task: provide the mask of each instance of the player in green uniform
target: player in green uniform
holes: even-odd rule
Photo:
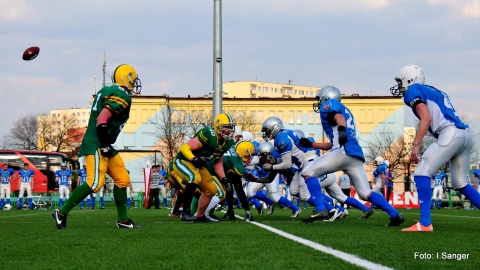
[[[183,203],[184,210],[181,216],[181,221],[199,221],[203,222],[209,220],[205,216],[205,211],[212,197],[218,192],[218,188],[212,180],[212,176],[205,167],[206,162],[214,160],[214,169],[221,182],[226,183],[227,181],[222,162],[224,153],[230,149],[235,142],[232,138],[235,126],[230,115],[221,113],[214,118],[214,128],[203,128],[197,133],[195,137],[180,147],[180,151],[176,156],[173,162],[173,171],[175,176],[181,179],[182,184],[185,185]],[[190,206],[197,187],[203,192],[200,198],[196,217],[192,216]]]
[[[246,173],[245,166],[249,164],[254,154],[255,150],[253,143],[246,141],[241,141],[236,144],[234,148],[235,155],[227,156],[223,156],[223,164],[225,173],[228,179],[228,182],[232,187],[226,189],[227,191],[226,197],[228,205],[228,210],[224,217],[224,218],[228,216],[231,220],[235,220],[233,199],[234,189],[241,204],[245,211],[245,216],[244,220],[249,221],[253,221],[253,219],[245,192],[242,186],[242,178]],[[214,206],[212,203],[209,207]],[[211,170],[209,166],[206,167]]]
[[[99,191],[105,182],[105,174],[108,174],[114,181],[114,188],[113,193],[117,209],[118,219],[116,225],[119,228],[139,228],[128,216],[126,203],[127,201],[127,193],[126,189],[130,182],[130,178],[126,168],[122,159],[116,150],[111,146],[116,140],[123,127],[128,119],[131,106],[131,96],[132,92],[139,94],[141,90],[141,83],[135,70],[131,65],[123,64],[117,67],[112,75],[113,85],[103,87],[97,94],[92,104],[88,126],[81,145],[80,150],[79,157],[85,156],[85,160],[87,173],[87,182],[77,187],[66,202],[61,209],[55,209],[52,215],[55,220],[57,228],[62,229],[66,228],[67,218],[67,214],[80,202],[84,200],[90,193]]]

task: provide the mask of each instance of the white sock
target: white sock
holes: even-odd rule
[[[213,196],[207,208],[205,213],[207,214],[205,215],[209,215],[211,209],[212,209],[220,202],[220,198],[217,196]]]

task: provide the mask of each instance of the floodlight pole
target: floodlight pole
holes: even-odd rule
[[[223,95],[222,87],[222,51],[221,18],[221,0],[214,0],[214,52],[213,83],[213,108],[213,113],[212,122],[216,115],[222,112],[222,93]]]

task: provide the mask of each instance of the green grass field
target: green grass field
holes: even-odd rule
[[[52,210],[22,210],[0,211],[0,236],[2,240],[1,269],[239,269],[379,269],[383,267],[397,269],[480,269],[480,248],[477,240],[480,233],[480,212],[476,211],[442,209],[433,211],[434,233],[406,233],[399,230],[414,223],[414,219],[419,217],[418,210],[400,210],[406,218],[406,223],[399,227],[386,227],[388,215],[378,210],[369,220],[360,220],[361,212],[351,209],[349,217],[330,223],[326,222],[302,223],[301,219],[310,213],[311,209],[305,210],[298,219],[290,219],[291,211],[277,208],[272,216],[260,216],[253,210],[255,222],[231,221],[204,223],[184,223],[168,217],[169,210],[163,208],[159,210],[133,209],[129,212],[132,219],[144,228],[138,229],[119,229],[115,227],[116,211],[113,205],[104,210],[73,210],[68,217],[68,229],[57,230],[51,215]],[[442,258],[442,253],[468,255],[467,259],[461,260]],[[235,214],[243,216],[244,210],[237,209]],[[363,267],[358,266],[358,261],[366,263]],[[216,212],[217,216],[223,216],[223,212]]]

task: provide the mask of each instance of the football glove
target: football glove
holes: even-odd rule
[[[313,143],[307,138],[300,138],[299,141],[299,145],[303,147],[311,148],[313,147]]]
[[[97,136],[99,140],[100,146],[100,152],[102,156],[107,157],[111,157],[112,155],[109,138],[108,131],[108,127],[107,123],[101,123],[96,126]]]
[[[348,139],[346,135],[346,128],[344,126],[340,126],[338,127],[338,131],[339,139],[338,139],[340,146],[341,146],[345,145],[348,141]]]
[[[196,168],[200,168],[204,167],[206,163],[205,162],[204,160],[200,158],[194,157],[191,161],[191,162]]]
[[[232,192],[232,188],[230,183],[229,183],[227,178],[225,177],[224,177],[220,180],[221,182],[224,186],[227,193],[228,193]]]
[[[269,171],[273,169],[273,165],[268,163],[267,163],[263,165],[263,169],[266,171]]]

